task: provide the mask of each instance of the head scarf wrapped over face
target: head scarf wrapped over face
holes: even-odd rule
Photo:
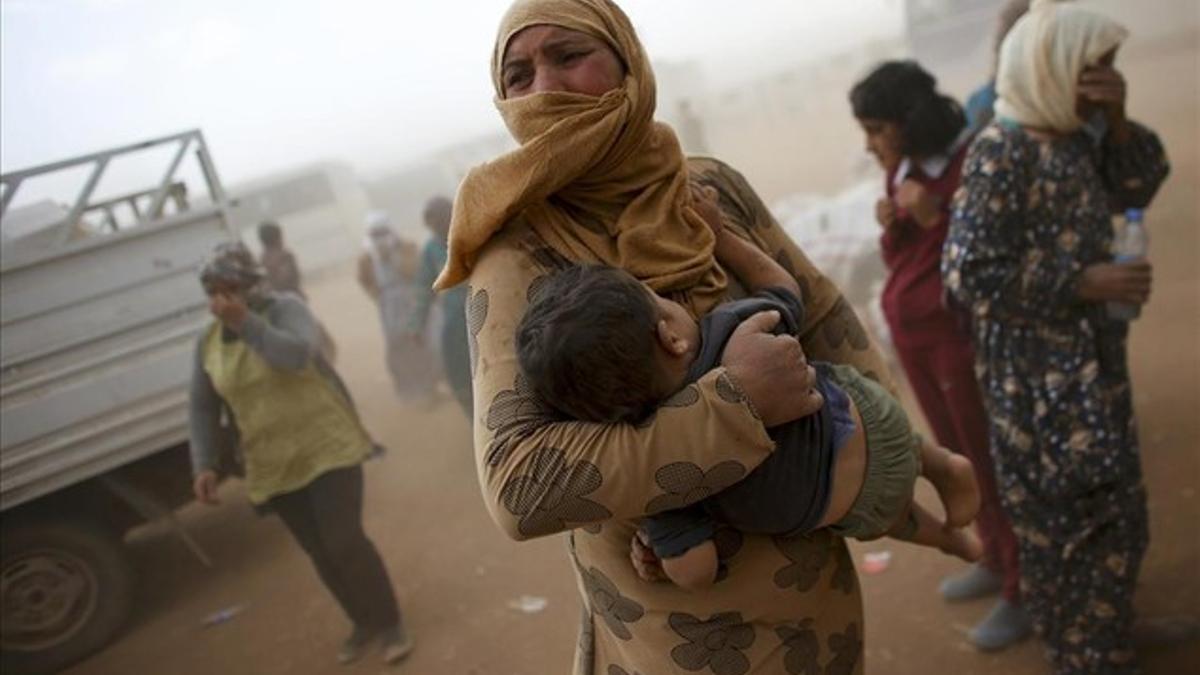
[[[216,285],[233,286],[241,292],[248,302],[254,303],[265,297],[265,273],[249,249],[241,242],[223,242],[216,245],[200,270],[200,282],[207,292]]]
[[[1105,54],[1119,46],[1128,34],[1126,29],[1098,12],[1072,3],[1049,0],[1034,0],[1028,13],[1017,22],[1002,43],[997,73],[997,100],[995,108],[998,117],[1009,119],[1026,126],[1068,133],[1078,130],[1084,124],[1075,111],[1079,77],[1086,67],[1096,65]]]
[[[701,313],[721,299],[726,279],[712,260],[714,237],[693,207],[686,164],[677,139],[669,126],[654,122],[655,84],[650,65],[627,16],[610,0],[517,0],[502,21],[491,64],[498,109],[513,136],[521,145],[518,149],[473,169],[462,182],[454,205],[447,264],[434,287],[444,289],[467,279],[480,248],[508,222],[521,215],[550,246],[572,260],[601,262],[622,268],[660,292],[686,290],[694,312]],[[626,67],[624,83],[599,97],[563,92],[546,92],[505,100],[501,71],[507,45],[518,32],[534,25],[553,25],[588,34],[608,44]]]

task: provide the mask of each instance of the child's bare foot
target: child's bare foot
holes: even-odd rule
[[[976,562],[983,557],[983,546],[981,540],[973,531],[963,528],[948,528],[944,531],[950,540],[941,548],[945,553],[956,556],[968,562]]]
[[[943,451],[949,455],[939,467],[931,467],[926,476],[934,486],[945,509],[947,527],[964,527],[973,521],[979,511],[981,500],[980,492],[977,484],[973,464],[964,456]]]

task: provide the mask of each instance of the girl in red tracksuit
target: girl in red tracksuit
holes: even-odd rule
[[[966,454],[974,463],[983,501],[976,525],[986,551],[983,561],[965,573],[944,581],[941,591],[946,600],[963,600],[1001,591],[1001,598],[987,617],[969,633],[971,641],[982,649],[999,649],[1025,638],[1032,627],[1020,604],[1016,539],[1000,504],[988,442],[988,422],[973,367],[973,350],[962,318],[945,304],[939,268],[948,226],[951,197],[958,188],[963,161],[972,136],[959,104],[937,92],[935,79],[913,61],[883,63],[851,91],[850,100],[854,114],[866,135],[867,147],[886,171],[886,196],[878,201],[875,214],[883,229],[881,240],[882,255],[889,274],[881,302],[898,356],[926,418],[939,444]]]

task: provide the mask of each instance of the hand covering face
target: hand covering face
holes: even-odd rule
[[[1096,65],[1105,54],[1119,46],[1128,34],[1126,29],[1098,12],[1071,2],[1048,0],[1034,0],[1028,13],[1017,22],[1002,43],[997,74],[997,100],[995,108],[997,116],[1027,126],[1067,133],[1077,131],[1085,123],[1076,114],[1076,103],[1079,77],[1086,67]]]

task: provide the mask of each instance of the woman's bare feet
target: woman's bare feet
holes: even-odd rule
[[[983,546],[981,540],[972,530],[963,528],[952,528],[948,527],[945,531],[948,540],[941,548],[945,553],[956,556],[968,562],[976,562],[983,557]]]
[[[943,455],[936,461],[928,465],[925,473],[926,477],[935,487],[946,513],[946,525],[953,528],[964,527],[974,520],[980,508],[981,498],[972,463],[965,456],[954,454],[942,448],[936,450]]]

